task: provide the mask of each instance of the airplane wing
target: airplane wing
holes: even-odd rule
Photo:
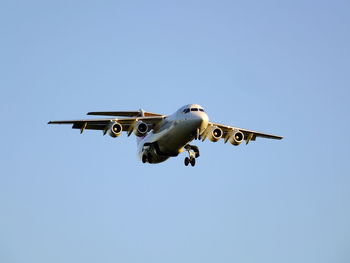
[[[72,124],[72,129],[80,129],[81,133],[86,129],[106,131],[109,127],[111,123],[116,122],[122,125],[122,131],[129,131],[129,136],[136,122],[141,121],[147,124],[150,130],[157,124],[161,122],[166,116],[156,116],[152,117],[141,117],[125,118],[117,119],[119,118],[101,119],[96,119],[74,120],[51,121],[49,121],[48,124]]]
[[[246,144],[247,144],[251,141],[255,141],[257,137],[265,138],[270,139],[275,139],[280,140],[284,138],[281,136],[274,135],[255,131],[241,128],[224,125],[210,122],[208,126],[209,127],[217,127],[221,129],[223,133],[222,138],[226,140],[224,141],[227,142],[229,138],[228,138],[232,133],[233,131],[237,131],[237,130],[243,133]]]

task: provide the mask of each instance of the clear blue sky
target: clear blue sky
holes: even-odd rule
[[[307,0],[269,1],[5,1],[0,2],[0,87],[1,91],[0,182],[0,263],[133,262],[178,262],[303,263],[350,263],[350,171],[349,167],[350,31],[350,1],[311,1]],[[168,114],[188,103],[197,103],[205,107],[212,121],[286,136],[283,141],[261,140],[239,147],[210,142],[198,143],[202,154],[195,168],[183,167],[184,155],[159,165],[143,165],[136,157],[136,139],[124,136],[114,139],[93,131],[86,131],[83,135],[67,126],[48,126],[48,120],[85,118],[85,112],[103,110],[145,110]]]

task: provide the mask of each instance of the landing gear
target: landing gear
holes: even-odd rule
[[[142,163],[148,163],[146,162],[151,163],[153,163],[153,156],[150,154],[146,154],[148,155],[144,154],[142,157]]]
[[[195,134],[194,137],[195,140],[201,140],[202,139],[202,135],[200,133],[200,129],[197,129]]]
[[[197,146],[189,145],[187,145],[184,147],[187,152],[188,152],[189,156],[190,157],[186,157],[184,161],[185,166],[188,166],[190,163],[192,167],[194,167],[196,163],[196,158],[198,158],[200,156],[199,149]]]
[[[192,167],[194,167],[196,163],[196,159],[192,156],[193,157],[186,157],[184,161],[185,166],[188,166],[190,163]]]
[[[146,163],[147,161],[147,157],[148,156],[144,155],[142,157],[142,163]]]
[[[151,163],[149,164],[153,163],[153,156],[150,154],[148,154],[147,158],[149,163]]]
[[[198,158],[200,155],[199,149],[198,147],[194,145],[189,145],[189,144],[185,146],[184,149],[189,153],[190,157],[191,157],[193,154],[195,158]]]
[[[196,159],[195,158],[191,158],[190,161],[192,167],[194,167],[196,163]]]

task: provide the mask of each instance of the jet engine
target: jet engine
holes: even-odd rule
[[[223,131],[218,127],[214,126],[216,127],[212,127],[207,136],[209,140],[213,142],[218,142],[216,141],[220,140],[223,135]]]
[[[233,145],[237,146],[241,144],[243,142],[244,138],[244,134],[238,130],[234,130],[231,134],[229,138],[230,143]]]
[[[135,126],[134,130],[134,134],[139,137],[141,137],[147,134],[148,130],[148,125],[146,123],[139,121],[141,122],[138,122]]]
[[[112,137],[114,138],[119,136],[122,132],[122,126],[121,124],[117,122],[113,122],[110,126],[108,130],[108,134]]]

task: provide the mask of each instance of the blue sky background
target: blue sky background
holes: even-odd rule
[[[343,263],[350,262],[350,197],[349,140],[350,30],[350,1],[312,1],[306,0],[276,1],[4,1],[0,2],[0,104],[1,116],[0,157],[1,163],[0,186],[0,263],[113,262],[238,262]],[[212,121],[286,136],[283,141],[261,140],[239,147],[210,142],[198,143],[202,154],[195,168],[183,167],[183,155],[158,165],[143,165],[136,157],[136,139],[124,136],[114,139],[93,131],[86,131],[83,135],[67,126],[50,126],[45,123],[50,120],[84,118],[87,111],[143,109],[168,115],[186,103],[197,103],[205,107]]]

